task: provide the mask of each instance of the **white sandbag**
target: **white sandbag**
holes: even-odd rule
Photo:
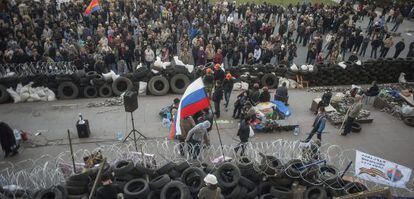
[[[29,92],[24,92],[20,94],[21,102],[23,102],[27,101],[27,98],[28,100],[30,96]]]
[[[289,84],[289,88],[298,88],[298,84],[295,80],[291,79],[288,79],[289,83],[288,86]]]
[[[405,115],[410,115],[414,113],[414,107],[412,107],[408,105],[403,104],[401,110],[401,112]]]
[[[151,70],[154,74],[158,74],[159,72],[159,71],[152,69]]]
[[[112,80],[114,81],[119,77],[121,76],[119,75],[114,74],[113,76],[112,74]]]
[[[192,73],[194,69],[194,65],[185,65],[185,66],[190,74],[191,73]]]
[[[363,63],[359,60],[355,62],[357,65],[361,66],[362,64]]]
[[[15,91],[16,91],[16,93],[20,94],[21,92],[21,88],[23,87],[21,83],[18,83]]]
[[[160,59],[160,57],[156,57],[156,59],[153,65],[156,67],[162,67],[161,57]]]
[[[295,72],[299,71],[299,69],[296,64],[292,64],[291,68],[290,66],[291,71]]]
[[[241,82],[238,82],[234,83],[233,87],[233,91],[240,91],[242,88],[242,83]]]
[[[290,84],[289,80],[286,78],[281,77],[280,79],[279,77],[279,84],[277,85],[283,85],[281,84],[286,83],[286,87],[289,88]]]
[[[38,87],[37,89],[36,87],[36,92],[39,97],[41,97],[41,98],[46,96],[46,94],[43,89],[43,87]]]
[[[301,68],[302,71],[307,71],[308,69],[308,65],[302,65]]]
[[[400,73],[400,75],[398,79],[398,82],[401,83],[406,83],[407,82],[405,78],[405,73]]]
[[[341,68],[346,69],[347,66],[346,66],[344,62],[339,62],[338,64]]]
[[[144,82],[140,81],[139,84],[139,95],[146,95],[147,86],[147,82]]]
[[[249,88],[249,84],[245,82],[241,82],[241,86],[242,90],[248,90]]]
[[[111,70],[111,71],[107,73],[103,73],[102,75],[105,80],[106,81],[110,81],[108,80],[112,79],[113,75],[117,75],[116,74],[115,72]]]
[[[178,59],[178,56],[174,56],[173,58],[177,66],[178,65],[185,65],[182,61]]]
[[[346,96],[342,93],[337,93],[332,97],[331,101],[334,102],[338,102],[342,101],[342,99]]]
[[[40,101],[41,99],[39,96],[36,92],[32,92],[31,94],[30,92],[30,96],[28,100],[29,101]]]
[[[21,101],[21,98],[19,94],[11,88],[8,88],[7,91],[13,99],[14,103],[17,103]]]
[[[311,73],[312,72],[314,71],[314,66],[312,65],[308,65],[308,69]]]
[[[47,97],[47,101],[54,101],[56,100],[56,96],[54,92],[48,88],[44,88],[44,92],[46,93]]]
[[[171,62],[162,62],[161,66],[163,69],[167,69],[165,68],[171,65]]]
[[[143,66],[142,63],[139,63],[136,68],[137,69],[141,68]]]

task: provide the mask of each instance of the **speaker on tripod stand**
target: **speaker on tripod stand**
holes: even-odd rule
[[[124,94],[123,98],[124,102],[124,107],[126,112],[130,112],[131,115],[132,129],[122,142],[125,142],[129,138],[133,139],[135,146],[135,147],[138,152],[137,143],[136,143],[141,137],[144,139],[148,138],[145,136],[137,130],[135,128],[134,120],[133,116],[133,112],[138,109],[138,92],[134,91],[126,91]],[[132,138],[131,136],[132,134]]]

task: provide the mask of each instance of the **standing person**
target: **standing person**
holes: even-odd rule
[[[203,47],[199,47],[199,50],[197,51],[196,66],[205,65],[206,63],[206,54]]]
[[[402,14],[399,14],[396,18],[394,27],[390,30],[396,32],[401,24],[403,23],[404,17],[403,18]]]
[[[112,177],[110,173],[106,173],[102,175],[101,180],[102,186],[97,189],[96,193],[96,197],[102,199],[117,199],[118,197],[119,190],[118,190],[117,186],[114,185],[111,179]]]
[[[371,43],[372,48],[371,52],[371,56],[370,57],[372,58],[374,54],[374,58],[376,59],[377,57],[377,53],[378,49],[381,44],[381,42],[378,38],[377,36]]]
[[[229,109],[227,109],[229,102],[232,90],[233,90],[233,86],[234,84],[232,76],[229,72],[226,76],[226,77],[223,82],[224,95],[225,101],[225,109],[226,111]]]
[[[206,73],[204,77],[203,78],[203,82],[205,85],[206,91],[208,95],[209,98],[211,98],[211,95],[212,89],[214,85],[214,78],[212,69],[208,68],[206,69]]]
[[[215,111],[216,118],[220,118],[220,103],[223,98],[223,87],[222,89],[221,81],[216,81],[215,89],[213,95],[213,99],[212,99],[214,103]]]
[[[201,146],[203,142],[205,136],[208,132],[207,129],[210,128],[211,124],[209,121],[205,121],[201,123],[200,123],[195,126],[189,131],[185,141],[186,142],[188,147],[189,147],[189,154],[193,159],[197,159],[197,158],[200,153]]]
[[[223,62],[223,57],[224,59],[222,52],[222,50],[220,49],[218,49],[216,54],[214,56],[213,60],[214,64],[219,64],[220,66]]]
[[[325,127],[326,121],[325,106],[324,108],[323,106],[319,108],[319,112],[316,117],[313,123],[312,127],[313,127],[309,135],[303,142],[308,142],[311,140],[315,133],[317,134],[317,139],[321,141],[321,136],[323,131]]]
[[[221,82],[223,81],[225,77],[225,73],[222,69],[220,65],[221,64],[215,64],[214,69],[214,80],[215,82],[219,81]]]
[[[270,94],[268,90],[268,87],[264,86],[263,89],[262,93],[260,93],[259,100],[261,102],[269,102],[270,100]]]
[[[241,147],[241,151],[240,156],[243,156],[245,151],[246,146],[249,138],[250,131],[250,127],[249,122],[250,118],[246,116],[240,121],[240,123],[239,128],[237,133],[237,137],[238,135],[240,139],[240,143],[234,148],[236,155],[238,151]]]
[[[390,36],[384,40],[384,44],[382,49],[380,57],[385,58],[390,48],[394,45],[393,38],[394,37]]]
[[[288,91],[286,87],[286,82],[284,82],[283,81],[282,86],[281,86],[276,89],[276,94],[275,92],[274,100],[282,101],[283,102],[287,105],[288,105]]]
[[[401,41],[400,41],[395,45],[396,51],[395,49],[395,53],[393,57],[394,59],[398,57],[400,54],[405,48],[405,45],[404,40],[402,37]]]
[[[204,179],[205,184],[206,182],[206,186],[201,188],[198,194],[198,198],[201,199],[220,199],[221,197],[221,189],[217,185],[218,182],[216,176],[212,174],[207,174],[205,178]]]
[[[356,95],[354,104],[350,107],[348,111],[348,115],[345,122],[345,125],[343,133],[340,134],[344,136],[351,132],[352,126],[356,118],[359,114],[363,106],[362,101],[362,96],[358,95]]]
[[[366,37],[363,39],[361,49],[359,55],[361,56],[365,56],[366,50],[368,45],[370,41],[370,39],[368,35],[367,37]]]
[[[155,57],[154,51],[150,48],[149,44],[146,48],[145,52],[144,50],[145,58],[145,64],[150,71],[150,66],[153,61],[154,63]]]
[[[187,136],[189,131],[196,125],[194,120],[192,116],[188,116],[188,117],[181,119],[180,124],[181,131],[181,135],[179,137],[179,143],[180,141],[179,148],[180,153],[183,157],[185,154],[185,149],[184,151],[185,145],[185,140]]]
[[[232,118],[236,119],[240,118],[241,112],[242,114],[242,109],[244,105],[248,100],[248,92],[245,90],[237,96],[237,99],[234,104],[234,108]]]
[[[409,50],[407,54],[407,57],[414,57],[414,42],[411,42],[409,46]]]
[[[260,63],[262,55],[262,51],[259,45],[256,45],[254,51],[253,57],[254,59],[254,63]]]
[[[257,83],[255,83],[249,94],[250,98],[251,101],[253,105],[257,105],[255,104],[259,103],[260,92],[259,89],[259,84]]]
[[[18,147],[14,134],[13,129],[11,129],[9,125],[7,123],[1,122],[0,123],[0,143],[4,152],[5,152],[5,158],[9,156],[13,156],[17,154],[18,152]]]

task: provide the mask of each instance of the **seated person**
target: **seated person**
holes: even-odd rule
[[[282,101],[283,102],[287,105],[288,105],[288,91],[286,87],[286,82],[284,82],[283,81],[282,86],[281,86],[276,89],[276,93],[274,97],[274,100]]]
[[[268,87],[264,86],[266,87],[263,87],[263,91],[264,92],[260,93],[259,100],[261,102],[269,102],[270,100],[270,94],[268,90]]]

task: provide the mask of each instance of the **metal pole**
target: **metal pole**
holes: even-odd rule
[[[101,177],[102,173],[102,171],[106,162],[106,160],[108,159],[104,158],[99,168],[98,173],[96,177],[91,191],[89,197],[89,199],[92,199],[92,195],[93,196],[98,183]]]
[[[76,173],[76,170],[74,157],[72,144],[71,139],[69,128],[67,131],[68,135],[70,150],[72,160],[73,168],[73,172]]]
[[[133,133],[133,138],[136,151],[138,152],[138,149],[136,141],[137,142],[135,131],[136,131],[135,128],[133,114],[133,112],[131,112],[132,127],[133,131],[132,129]]]
[[[341,175],[341,177],[342,179],[345,174],[349,169],[353,162],[351,160]]]
[[[210,110],[212,111],[213,115],[213,120],[215,124],[217,131],[219,139],[220,144],[223,157],[224,161],[225,159],[224,150],[222,142],[221,137],[218,126],[215,115],[212,108],[211,103],[209,103]],[[207,96],[208,96],[206,90],[205,92],[205,88],[204,91],[206,95]]]

